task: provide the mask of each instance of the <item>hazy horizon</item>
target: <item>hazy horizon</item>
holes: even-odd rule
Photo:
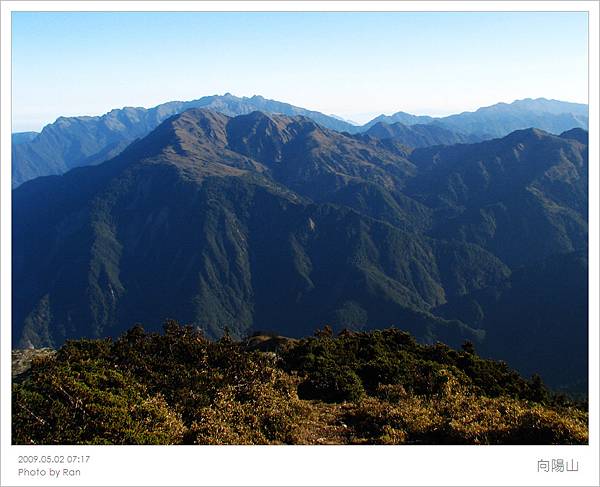
[[[255,94],[362,123],[382,113],[389,114],[401,111],[420,115],[443,116],[519,99],[540,97],[587,104],[587,14],[579,12],[126,12],[14,12],[12,19],[13,132],[37,130],[61,116],[100,115],[122,106],[152,107],[170,100],[193,100],[205,95],[229,92],[241,97]]]
[[[22,130],[14,130],[14,121],[12,133],[35,132],[39,132],[47,125],[54,123],[60,117],[100,117],[107,114],[111,111],[117,109],[132,108],[139,108],[150,109],[161,104],[174,101],[192,101],[190,100],[177,100],[165,99],[164,101],[152,106],[140,106],[126,105],[115,107],[111,107],[100,113],[81,113],[65,114],[61,115],[54,120],[50,120],[38,128],[34,128]],[[317,111],[329,116],[337,117],[347,122],[357,125],[363,125],[368,122],[381,115],[389,115],[406,110],[398,109],[394,109],[384,112],[371,112],[355,114],[353,118],[345,117],[336,113],[327,113],[316,108],[302,106],[298,108],[303,108]],[[422,112],[419,113],[411,112],[412,115],[422,116],[443,117],[456,114],[475,111],[482,106],[458,111],[445,113],[435,112],[426,113]],[[249,95],[238,95],[234,93],[215,93],[211,95],[202,95],[193,99],[199,99],[208,96],[222,96],[229,94],[238,98],[251,98],[254,96],[261,96],[266,99],[275,99],[257,93]],[[509,104],[527,99],[539,99],[544,97],[531,97],[505,101],[499,101],[490,105],[504,103]],[[575,103],[587,105],[588,104],[569,100],[565,100],[547,99],[551,101],[557,101],[569,103]],[[284,103],[290,103],[285,100],[274,100]]]

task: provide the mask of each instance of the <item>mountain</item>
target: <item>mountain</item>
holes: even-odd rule
[[[581,144],[588,145],[588,132],[580,128],[574,128],[564,132],[559,136],[564,139],[579,141]]]
[[[328,116],[340,121],[345,122],[352,125],[357,127],[361,125],[360,124],[351,120],[338,116],[334,114],[329,114]]]
[[[509,285],[501,292],[497,300],[486,308],[484,320],[488,336],[486,347],[492,356],[501,357],[528,375],[539,372],[554,388],[571,392],[586,392],[588,387],[588,329],[587,325],[588,309],[588,261],[587,252],[580,251],[564,254],[556,254],[514,272],[509,281]],[[514,336],[519,336],[521,344],[515,351]],[[554,351],[561,349],[560,361]],[[538,285],[545,282],[544,289]]]
[[[173,101],[149,109],[128,107],[112,110],[103,116],[60,117],[53,123],[48,125],[37,135],[14,134],[12,153],[12,188],[16,187],[25,181],[41,176],[61,174],[75,167],[97,164],[116,156],[134,140],[145,136],[167,118],[191,108],[204,108],[233,116],[259,111],[266,113],[308,117],[325,128],[354,134],[368,131],[380,122],[390,125],[397,123],[413,127],[417,134],[404,129],[404,135],[410,146],[421,147],[427,144],[441,144],[461,142],[470,142],[504,136],[515,130],[534,127],[557,134],[572,128],[587,128],[587,105],[583,105],[543,99],[517,101],[511,104],[499,104],[469,112],[442,118],[418,116],[400,112],[388,117],[383,115],[362,126],[357,126],[335,117],[258,96],[239,98],[228,93],[222,96],[209,96],[188,102]]]
[[[577,251],[572,253],[556,254],[518,269],[500,286],[479,290],[442,305],[435,313],[448,319],[457,319],[486,330],[486,339],[480,351],[486,355],[501,358],[520,370],[526,377],[536,373],[542,375],[547,383],[555,389],[571,393],[586,393],[588,386],[587,374],[588,368],[587,340],[588,334],[588,260],[586,251]],[[560,360],[557,360],[556,350],[560,350]]]
[[[418,148],[439,145],[451,145],[461,143],[469,143],[481,141],[480,137],[455,132],[436,125],[416,124],[408,126],[398,122],[390,125],[383,122],[378,122],[361,134],[359,134],[381,139],[394,139],[400,143],[409,147]]]
[[[392,125],[398,123],[408,126],[420,124],[428,124],[434,121],[435,117],[425,116],[419,116],[400,111],[388,116],[383,114],[364,124],[361,131],[366,131],[378,123],[384,123],[388,125]]]
[[[574,128],[588,129],[588,109],[587,105],[538,98],[518,100],[510,104],[503,103],[481,108],[473,112],[467,112],[438,119],[434,123],[439,124],[449,129],[484,136],[502,137],[513,131],[534,127],[555,134]]]
[[[588,233],[588,168],[587,133],[578,128],[556,136],[534,129],[515,132],[504,138],[466,146],[416,149],[410,158],[421,170],[404,191],[434,210],[429,236],[476,244],[498,257],[512,269],[511,275],[499,286],[489,286],[448,301],[432,312],[447,319],[457,319],[473,327],[485,330],[487,336],[481,348],[487,355],[505,360],[525,374],[540,373],[551,387],[570,392],[586,393],[587,389],[588,283],[587,239]]]
[[[468,337],[477,340],[478,333],[459,322],[448,322],[432,316],[428,310],[456,294],[502,280],[509,271],[498,259],[474,245],[445,242],[408,232],[350,208],[330,204],[326,200],[348,186],[375,185],[395,191],[410,174],[413,166],[399,156],[321,127],[309,119],[254,113],[233,118],[197,108],[163,122],[156,130],[104,165],[76,169],[60,177],[42,178],[23,185],[13,192],[14,290],[15,338],[23,345],[58,344],[70,337],[112,334],[137,321],[158,325],[165,316],[175,316],[203,327],[215,337],[228,325],[238,337],[254,326],[277,328],[293,337],[307,334],[324,321],[337,327],[352,326],[374,328],[400,319],[424,339],[440,338],[452,342]]]
[[[209,96],[186,102],[175,101],[162,104],[149,109],[129,107],[113,110],[101,116],[60,117],[53,123],[48,125],[34,138],[16,134],[17,145],[13,145],[12,154],[12,188],[16,187],[25,181],[41,176],[61,174],[75,167],[98,164],[117,155],[135,139],[145,136],[167,118],[191,108],[203,107],[231,116],[250,113],[257,110],[269,113],[280,113],[292,116],[297,115],[307,116],[322,125],[339,131],[354,130],[354,126],[342,120],[313,111],[258,96],[238,98],[228,93],[222,96]]]
[[[503,137],[516,130],[531,128],[537,128],[555,134],[574,128],[588,129],[588,105],[541,98],[533,99],[529,98],[508,103],[500,103],[490,106],[480,108],[473,112],[465,112],[444,117],[415,116],[404,112],[398,112],[390,116],[380,115],[363,126],[360,131],[365,132],[378,123],[385,123],[389,125],[399,122],[406,126],[423,125],[433,125],[455,132],[466,134],[479,140]]]
[[[510,342],[513,333],[537,319],[541,327],[548,312],[543,304],[561,292],[552,282],[565,266],[578,275],[582,260],[571,262],[563,255],[587,255],[587,133],[575,129],[557,136],[535,129],[517,131],[503,138],[476,143],[408,150],[393,140],[359,137],[327,129],[306,117],[251,113],[234,117],[203,109],[191,109],[167,119],[154,130],[105,163],[74,169],[63,175],[31,180],[13,191],[13,326],[14,346],[58,346],[68,338],[115,336],[139,321],[155,330],[168,317],[203,328],[209,336],[218,337],[227,329],[238,338],[255,329],[270,329],[291,337],[305,336],[327,322],[335,329],[373,329],[397,325],[426,342],[442,341],[455,346],[468,338],[492,355],[544,372],[562,385],[581,384],[578,365],[561,375],[547,364],[551,356],[561,356],[567,343],[574,351],[587,347],[585,315],[556,315],[548,336],[540,335],[538,345],[548,353],[532,354],[531,343]],[[523,290],[535,285],[541,297],[530,303],[528,313],[499,314],[492,311],[522,298],[522,306],[529,305]],[[580,292],[566,294],[560,304],[566,309],[582,308]]]
[[[38,132],[35,132],[32,131],[28,132],[23,132],[13,133],[12,136],[12,144],[14,145],[32,141],[38,134]]]
[[[507,106],[501,103],[496,105],[495,106],[498,111],[503,110],[511,111],[515,110],[554,114],[561,115],[559,114],[569,113],[579,117],[588,117],[588,106],[584,104],[568,102],[543,98],[532,99],[530,98],[519,100],[517,100]]]
[[[406,193],[438,214],[431,228],[431,235],[440,238],[465,241],[477,244],[488,250],[512,267],[529,263],[557,253],[564,253],[585,248],[587,244],[588,171],[587,144],[580,142],[583,131],[571,132],[557,136],[535,129],[514,132],[506,137],[469,145],[416,149],[411,155],[411,161],[419,167],[419,175],[411,181]],[[574,133],[579,134],[580,140],[572,139]]]

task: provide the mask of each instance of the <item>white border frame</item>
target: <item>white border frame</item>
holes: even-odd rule
[[[0,149],[0,237],[1,275],[0,324],[1,365],[0,424],[1,437],[0,486],[32,485],[142,485],[146,486],[179,485],[346,485],[481,485],[600,485],[599,462],[598,396],[599,368],[599,218],[600,198],[598,92],[599,39],[598,34],[599,3],[595,1],[317,1],[209,1],[203,2],[167,1],[19,1],[3,0],[0,5],[1,78]],[[10,388],[11,380],[11,174],[10,170],[11,150],[11,11],[45,11],[304,11],[587,11],[589,16],[589,162],[590,183],[589,234],[590,302],[589,366],[590,442],[587,446],[251,446],[153,446],[93,446],[11,446]],[[90,463],[80,466],[83,476],[72,479],[26,478],[17,476],[17,456],[24,454],[49,455],[91,455]],[[543,458],[572,458],[579,460],[580,471],[576,473],[537,473],[537,460]]]

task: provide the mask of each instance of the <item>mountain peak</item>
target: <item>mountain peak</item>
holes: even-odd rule
[[[531,127],[530,128],[522,129],[511,132],[510,134],[505,137],[508,139],[512,138],[519,139],[541,139],[545,137],[551,137],[552,135],[547,132],[537,128]]]
[[[244,114],[237,116],[243,119],[252,120],[269,120],[273,121],[272,115],[259,110],[255,110],[247,114]]]
[[[579,128],[574,128],[560,134],[559,137],[566,139],[575,140],[583,144],[588,144],[588,133],[586,130]]]
[[[181,129],[185,131],[189,131],[194,129],[199,130],[206,136],[213,137],[222,132],[229,119],[227,116],[217,112],[203,108],[192,108],[170,118],[166,122],[176,129]]]
[[[249,156],[261,162],[272,163],[281,161],[283,153],[283,146],[302,133],[308,133],[320,128],[318,124],[306,117],[300,116],[289,117],[281,114],[266,114],[260,111],[253,112],[230,119],[227,125],[227,134],[229,146],[238,152]]]
[[[215,148],[223,149],[227,144],[227,139],[225,130],[229,117],[219,113],[201,108],[192,108],[167,119],[140,141],[138,145],[142,155],[140,159],[176,162],[183,156],[191,160],[196,159],[206,159]],[[210,146],[210,150],[205,149]]]
[[[366,130],[378,122],[384,122],[388,124],[399,122],[406,126],[409,126],[417,124],[424,124],[431,123],[435,118],[428,116],[420,116],[401,111],[398,111],[391,115],[386,115],[382,114],[372,120],[362,128]]]

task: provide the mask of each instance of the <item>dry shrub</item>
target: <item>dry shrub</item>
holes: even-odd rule
[[[296,391],[296,380],[284,372],[271,368],[270,376],[266,382],[253,381],[227,386],[219,390],[213,404],[198,411],[197,419],[192,423],[187,438],[189,442],[200,444],[287,444],[297,443],[301,430],[302,421],[307,415],[308,406],[298,399]]]
[[[25,381],[13,384],[13,442],[17,444],[177,444],[181,442],[185,428],[179,415],[171,410],[162,396],[149,394],[144,386],[136,382],[127,374],[107,367],[105,363],[93,361],[73,365],[61,363],[50,358],[35,364],[31,375]]]
[[[588,442],[587,413],[570,408],[560,410],[506,397],[492,398],[481,397],[464,391],[460,391],[435,397],[397,396],[392,400],[369,398],[348,414],[347,420],[355,429],[358,442],[390,444],[409,443],[450,444],[584,444]],[[388,398],[392,397],[387,389]]]
[[[499,439],[500,443],[550,444],[588,444],[588,414],[578,410],[570,408],[559,411],[535,405],[531,409],[523,411],[518,418],[516,425],[512,428],[511,433],[508,437]]]
[[[227,335],[216,343],[206,339],[199,330],[168,321],[163,335],[147,332],[136,326],[115,342],[104,340],[79,340],[67,343],[55,354],[32,360],[31,369],[17,377],[13,385],[13,442],[25,444],[171,444],[175,443],[214,444],[364,443],[373,444],[582,444],[588,443],[588,405],[561,398],[548,391],[539,378],[527,381],[502,363],[478,358],[471,349],[457,351],[440,344],[429,346],[417,344],[410,336],[397,330],[344,334],[336,338],[327,330],[319,337],[291,342],[277,353],[250,351]]]
[[[436,427],[440,421],[435,412],[428,408],[424,399],[414,396],[406,396],[394,403],[373,398],[367,398],[360,403],[357,408],[347,413],[346,420],[354,429],[357,443],[384,444],[414,443],[419,441],[421,437],[429,435]]]

